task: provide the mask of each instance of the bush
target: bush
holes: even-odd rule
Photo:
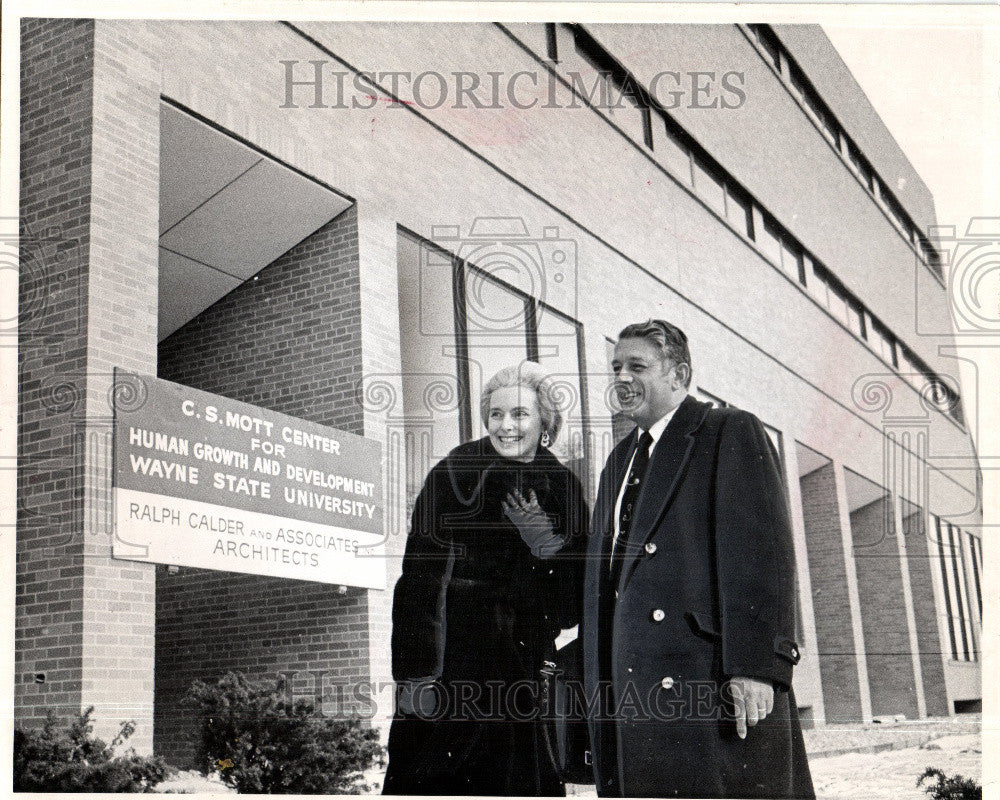
[[[161,758],[140,756],[131,748],[118,757],[114,750],[133,734],[136,726],[132,721],[121,723],[121,729],[110,744],[92,736],[92,705],[65,728],[57,730],[55,714],[50,710],[42,730],[24,730],[17,727],[14,732],[14,791],[47,792],[148,792],[166,776],[166,766]]]
[[[285,681],[280,678],[274,682],[252,682],[243,674],[230,672],[213,685],[195,680],[188,692],[187,701],[200,708],[202,716],[200,757],[207,772],[218,771],[226,784],[243,793],[354,794],[370,789],[362,780],[362,772],[384,757],[377,730],[363,729],[359,719],[333,720],[316,715],[312,704],[301,700],[291,704],[285,698]]]
[[[928,767],[917,781],[917,786],[921,787],[926,779],[937,777],[937,783],[924,787],[924,791],[935,800],[982,800],[982,787],[973,780],[959,775],[949,778],[939,769]]]

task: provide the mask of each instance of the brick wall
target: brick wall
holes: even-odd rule
[[[825,713],[827,723],[854,722],[862,719],[862,713],[849,597],[833,464],[829,464],[804,476],[800,480],[811,584],[814,608],[823,610],[815,618]]]
[[[87,251],[89,247],[93,22],[85,20],[24,20],[21,26],[21,181],[19,230],[3,230],[5,237],[20,233],[19,323],[18,484],[16,567],[15,714],[17,725],[39,725],[49,707],[65,716],[80,710],[83,615],[82,466],[82,430],[85,392]],[[34,673],[45,673],[45,684],[33,682]]]
[[[942,646],[939,634],[931,571],[935,565],[929,552],[928,534],[923,512],[918,510],[903,517],[903,530],[907,551],[907,567],[909,572],[923,685],[927,712],[928,716],[948,716],[949,710],[944,672],[941,654]]]
[[[159,377],[362,435],[363,413],[356,394],[361,377],[360,307],[356,210],[352,207],[160,343]],[[336,686],[369,680],[367,593],[352,588],[343,596],[334,585],[192,569],[168,576],[164,568],[157,576],[155,749],[175,764],[188,764],[195,755],[196,719],[180,702],[193,678],[212,680],[233,669],[260,678],[307,670],[297,684],[310,695],[317,690],[323,697],[323,713],[365,712],[358,704],[340,705]]]
[[[855,510],[850,516],[856,566],[873,716],[904,714],[913,720],[919,716],[898,546],[890,498],[886,497]]]
[[[357,213],[351,207],[159,344],[158,374],[163,378],[358,434],[363,433],[363,411],[357,400],[357,388],[361,378]]]

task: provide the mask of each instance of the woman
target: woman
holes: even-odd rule
[[[485,386],[480,411],[489,436],[457,447],[431,470],[416,501],[402,571],[394,593],[392,645],[393,674],[399,689],[396,714],[389,736],[389,764],[382,792],[389,794],[429,794],[565,796],[565,788],[553,764],[539,718],[539,674],[560,630],[577,625],[588,515],[581,484],[547,449],[558,433],[562,418],[551,398],[551,381],[538,364],[528,362],[499,371]]]

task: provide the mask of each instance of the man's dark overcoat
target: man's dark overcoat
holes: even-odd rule
[[[813,792],[791,684],[792,669],[799,657],[794,637],[794,555],[788,511],[777,454],[759,419],[733,408],[718,409],[687,396],[654,447],[640,493],[619,581],[610,586],[609,561],[614,503],[638,438],[634,431],[615,447],[603,471],[592,521],[584,590],[585,687],[588,698],[604,697],[604,703],[591,705],[591,732],[598,789],[602,795],[668,797],[813,797]],[[777,687],[773,714],[750,730],[745,741],[736,736],[725,680],[735,675],[768,679]]]

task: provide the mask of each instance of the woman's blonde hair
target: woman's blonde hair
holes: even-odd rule
[[[532,389],[536,393],[542,424],[543,432],[548,433],[551,441],[555,441],[562,424],[562,416],[554,397],[554,381],[547,371],[538,363],[525,360],[518,365],[500,369],[486,384],[481,395],[481,417],[484,427],[488,427],[491,395],[496,389],[520,386]]]

